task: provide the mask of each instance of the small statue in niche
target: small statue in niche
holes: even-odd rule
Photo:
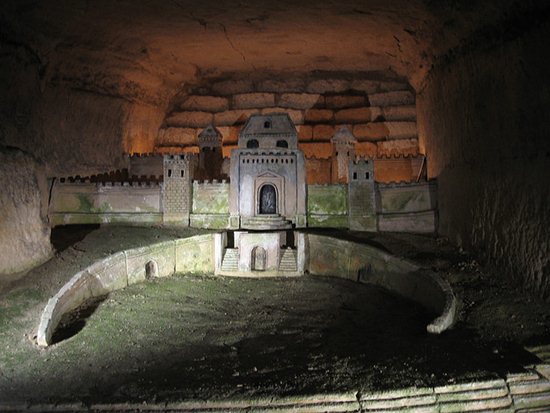
[[[275,188],[271,185],[265,185],[260,192],[260,214],[276,214],[276,197]]]

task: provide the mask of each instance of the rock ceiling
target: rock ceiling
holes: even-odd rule
[[[165,102],[185,83],[198,77],[236,71],[380,70],[389,69],[409,79],[414,87],[418,87],[436,58],[468,41],[481,29],[528,7],[527,2],[467,0],[447,0],[289,1],[250,0],[246,1],[134,0],[51,0],[41,1],[3,0],[0,17],[0,37],[4,48],[22,48],[39,63],[44,81],[67,84],[74,88],[153,103]]]

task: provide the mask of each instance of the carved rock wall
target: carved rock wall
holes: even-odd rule
[[[440,223],[440,232],[466,248],[473,248],[492,265],[496,276],[511,276],[540,295],[548,297],[550,292],[550,118],[547,113],[550,102],[550,83],[545,62],[550,61],[550,53],[545,41],[550,35],[549,21],[538,27],[530,27],[522,34],[474,49],[465,50],[457,57],[435,69],[429,79],[426,87],[418,96],[418,114],[420,141],[428,156],[429,176],[438,178]]]
[[[407,81],[388,71],[364,73],[321,72],[303,73],[231,73],[219,78],[206,78],[194,85],[189,85],[185,91],[175,98],[159,132],[156,142],[156,149],[161,152],[172,151],[193,151],[197,143],[197,136],[203,128],[212,122],[222,134],[226,151],[236,144],[240,129],[250,115],[287,112],[296,124],[302,149],[319,159],[328,157],[321,145],[327,144],[340,127],[347,126],[359,141],[358,154],[368,156],[396,154],[416,154],[418,150],[416,119],[415,95]]]
[[[0,147],[0,275],[27,270],[49,258],[52,252],[49,236],[50,229],[46,222],[41,210],[42,205],[41,194],[47,193],[46,184],[42,170],[36,162],[28,155],[19,150]]]
[[[0,102],[0,144],[17,147],[40,159],[46,166],[46,174],[50,176],[86,174],[108,170],[123,166],[123,152],[147,152],[152,150],[155,138],[165,112],[165,107],[137,100],[132,100],[127,96],[112,94],[105,90],[92,90],[67,82],[45,80],[42,66],[26,48],[7,46],[0,42],[0,49],[6,52],[0,58],[0,88],[2,95]],[[101,78],[102,82],[109,82],[107,78]]]

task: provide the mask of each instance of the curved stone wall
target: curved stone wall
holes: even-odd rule
[[[456,315],[457,301],[448,282],[430,271],[422,269],[413,263],[396,257],[370,246],[327,236],[309,234],[309,262],[308,267],[311,274],[329,276],[335,276],[362,283],[378,285],[421,304],[438,315],[427,327],[429,333],[440,333],[452,326]]]
[[[78,307],[90,298],[101,296],[152,277],[166,277],[177,273],[213,273],[223,251],[224,237],[213,233],[159,243],[116,253],[96,262],[87,268],[73,276],[48,303],[42,314],[37,334],[37,343],[41,346],[51,345],[51,338],[63,315]],[[454,322],[456,311],[456,300],[448,283],[433,273],[421,269],[416,265],[370,246],[336,238],[306,233],[303,242],[298,242],[299,255],[304,257],[304,266],[313,275],[338,277],[361,283],[377,285],[417,302],[440,315],[427,326],[428,333],[439,333],[450,327]]]
[[[62,316],[66,313],[78,307],[89,298],[101,296],[108,293],[145,280],[148,276],[163,277],[172,276],[175,272],[196,273],[212,272],[214,267],[213,260],[213,240],[214,234],[205,234],[182,239],[173,240],[124,251],[116,253],[96,262],[73,276],[59,291],[55,296],[50,299],[42,314],[37,334],[37,343],[41,346],[49,346],[52,336]]]

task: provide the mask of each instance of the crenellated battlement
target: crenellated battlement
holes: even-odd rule
[[[229,184],[229,181],[225,179],[220,180],[214,179],[212,180],[205,180],[201,181],[197,180],[193,180],[193,185],[196,186],[216,185],[225,185]]]
[[[306,162],[311,161],[324,161],[331,160],[331,156],[323,157],[311,156],[313,157],[305,157]]]
[[[50,199],[49,213],[56,225],[83,222],[151,222],[206,228],[248,228],[250,216],[280,214],[288,227],[336,227],[362,231],[403,230],[430,232],[435,231],[436,191],[435,181],[426,181],[426,157],[419,153],[405,153],[369,147],[356,152],[354,145],[373,144],[354,138],[355,130],[343,128],[335,134],[331,142],[307,141],[313,145],[323,145],[320,151],[310,151],[308,158],[294,143],[274,137],[277,133],[276,117],[267,114],[255,127],[258,133],[241,136],[240,147],[233,150],[231,156],[226,156],[212,144],[221,137],[213,126],[204,131],[200,153],[124,153],[127,168],[84,177],[78,176],[61,178],[54,181]],[[411,214],[396,220],[385,215]],[[414,214],[423,214],[419,222]]]
[[[124,153],[124,156],[130,158],[159,158],[163,156],[163,154],[156,152],[140,153],[134,152],[136,153]]]
[[[428,185],[436,186],[438,181],[431,179],[433,180],[421,180],[416,182],[402,181],[393,181],[382,183],[378,183],[379,188],[411,188]]]
[[[191,153],[184,153],[180,154],[164,154],[163,157],[165,162],[176,162],[187,161],[191,161],[197,158],[197,154]]]
[[[389,160],[404,160],[404,159],[408,160],[420,158],[420,159],[425,157],[425,155],[419,153],[415,154],[406,154],[394,152],[390,152],[392,153],[385,153],[379,154],[376,158],[376,159]]]
[[[373,157],[361,156],[355,156],[354,158],[350,160],[350,163],[355,165],[368,164],[372,164],[377,159]]]
[[[119,181],[94,181],[89,178],[61,178],[55,182],[55,185],[62,187],[64,186],[69,187],[79,186],[86,187],[84,186],[100,188],[105,187],[125,187],[140,188],[146,187],[150,188],[155,187],[159,187],[162,182],[150,180],[146,181],[145,180]]]
[[[93,175],[89,177],[82,177],[78,176],[72,177],[65,177],[59,178],[56,182],[56,184],[61,185],[90,184],[97,184],[102,185],[111,184],[109,185],[121,184],[124,186],[145,183],[155,183],[157,184],[163,181],[163,176],[152,175],[148,176],[144,175],[138,176],[133,174],[131,177],[125,176],[121,178],[118,178],[109,174],[110,175]]]
[[[137,181],[133,181],[129,182],[100,182],[96,183],[97,188],[104,187],[122,187],[143,188],[149,188],[160,187],[161,183],[159,182],[155,182],[147,181],[143,182]]]

